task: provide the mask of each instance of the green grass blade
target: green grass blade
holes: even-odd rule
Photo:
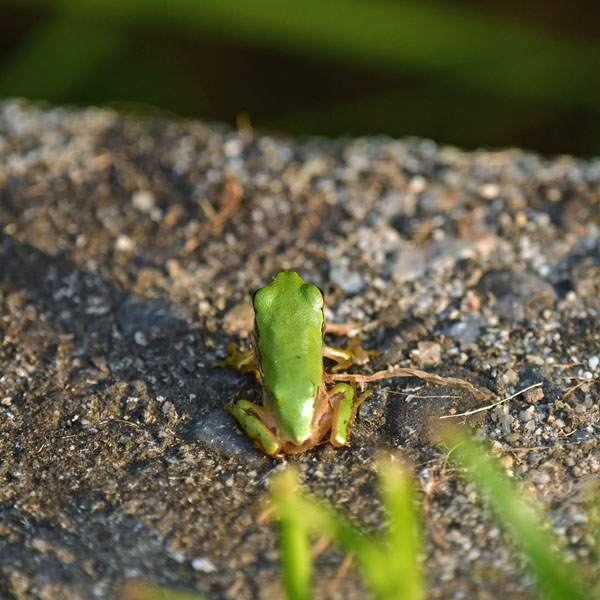
[[[600,597],[600,501],[596,501],[595,505],[593,508],[592,515],[594,527],[595,543],[595,555],[596,559],[595,566],[596,566],[595,573],[592,577],[592,584],[596,593],[592,597]]]
[[[169,27],[248,40],[260,46],[277,47],[321,59],[325,56],[390,72],[428,72],[441,82],[446,80],[504,95],[522,97],[544,102],[585,107],[595,112],[600,111],[600,87],[595,82],[600,54],[600,44],[573,38],[563,37],[502,21],[477,11],[439,1],[419,2],[412,0],[308,0],[298,3],[274,0],[110,0],[35,0],[17,0],[40,5],[68,7],[111,22],[120,21],[134,26],[145,23],[160,23],[161,27]]]
[[[533,505],[520,496],[513,483],[505,474],[496,461],[488,458],[484,449],[478,444],[454,430],[445,440],[447,444],[454,448],[452,459],[467,470],[468,477],[474,481],[484,502],[490,509],[500,524],[512,534],[513,538],[523,551],[536,575],[538,587],[549,600],[583,600],[585,596],[581,580],[572,564],[568,566],[556,548],[557,544],[554,538],[544,527],[543,519]]]
[[[296,527],[330,539],[344,550],[354,555],[376,598],[383,600],[406,600],[395,592],[390,582],[391,577],[385,555],[375,542],[332,510],[291,491],[295,486],[296,476],[293,471],[286,471],[273,481],[271,489],[271,498],[276,511],[277,523],[294,523]],[[282,541],[280,546],[287,555],[281,554],[284,565],[284,580],[289,599],[311,597],[304,585],[306,578],[294,582],[293,586],[288,586],[289,577],[299,577],[293,573],[287,574],[286,569],[295,571],[298,567],[291,555],[291,548]],[[306,572],[307,567],[300,563],[299,568],[300,572]],[[305,554],[300,560],[309,560],[309,555]]]
[[[284,586],[288,600],[310,600],[311,596],[310,586],[311,580],[312,562],[307,528],[301,513],[297,512],[299,508],[297,492],[297,475],[293,470],[289,469],[273,479],[271,487],[271,498],[276,508],[278,516],[279,542]]]
[[[88,80],[95,72],[118,54],[125,40],[124,31],[117,27],[93,23],[85,19],[74,19],[64,15],[56,15],[55,17],[38,25],[21,44],[17,51],[5,65],[0,73],[0,96],[21,96],[33,99],[43,99],[57,102],[64,101]]]
[[[284,524],[288,531],[288,540],[281,539],[282,557],[284,564],[284,575],[289,598],[309,598],[307,589],[309,568],[305,563],[309,558],[305,535],[308,529],[315,534],[325,536],[354,556],[375,597],[380,600],[421,600],[424,596],[422,578],[417,561],[416,553],[419,546],[417,521],[413,504],[409,478],[395,467],[385,467],[383,476],[385,497],[391,520],[396,522],[392,533],[383,544],[365,534],[333,511],[294,493],[295,475],[287,471],[273,481],[271,496],[280,526]],[[299,570],[299,574],[286,574],[287,569]],[[298,544],[296,528],[301,530],[301,540]],[[300,578],[291,585],[288,576]],[[299,562],[293,559],[293,552],[300,554]],[[285,536],[285,529],[280,529],[281,534]]]
[[[401,597],[407,600],[421,600],[425,598],[425,591],[423,578],[420,566],[418,562],[418,556],[421,550],[421,526],[413,495],[413,486],[409,473],[391,459],[381,462],[380,472],[382,495],[389,521],[387,536],[388,557],[387,561],[391,566],[390,570],[396,589],[401,590]]]
[[[284,585],[289,600],[310,600],[311,563],[310,550],[308,537],[304,527],[298,525],[297,520],[283,519],[279,522],[279,534]]]

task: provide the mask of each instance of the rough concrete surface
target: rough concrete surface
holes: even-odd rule
[[[297,465],[307,491],[330,500],[374,533],[384,527],[377,486],[376,457],[390,449],[410,462],[419,481],[426,531],[425,562],[430,598],[533,598],[532,582],[521,559],[480,504],[473,487],[449,468],[445,451],[432,443],[429,424],[440,416],[482,406],[468,391],[431,385],[417,379],[382,380],[369,385],[373,393],[361,407],[348,448],[322,446],[287,459],[268,459],[253,446],[222,407],[242,391],[259,398],[256,382],[228,368],[212,368],[225,356],[227,343],[248,344],[250,293],[280,270],[292,268],[325,291],[328,322],[352,321],[362,325],[361,344],[381,352],[370,364],[353,370],[365,374],[394,364],[466,379],[502,398],[540,381],[543,385],[471,418],[478,436],[487,440],[506,468],[548,510],[553,527],[572,562],[591,569],[594,543],[587,510],[600,489],[598,384],[600,380],[600,160],[579,160],[566,156],[548,159],[518,150],[465,152],[417,139],[296,140],[192,122],[145,120],[102,110],[48,109],[8,101],[0,107],[0,597],[8,599],[112,599],[124,581],[135,578],[202,592],[207,598],[281,598],[276,539],[272,525],[259,519],[270,476],[285,464]],[[369,594],[354,567],[332,588],[343,555],[330,546],[315,559],[315,597],[366,599]]]

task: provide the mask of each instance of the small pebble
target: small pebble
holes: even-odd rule
[[[243,141],[239,138],[233,138],[226,141],[223,148],[225,156],[230,157],[228,158],[236,157],[240,155],[243,149]]]
[[[526,357],[527,361],[533,364],[540,366],[544,366],[546,361],[541,356],[533,355],[527,355]]]
[[[432,342],[418,342],[417,351],[412,355],[416,363],[420,366],[432,366],[439,365],[441,361],[442,349],[439,343]]]
[[[135,343],[141,346],[147,346],[148,344],[148,340],[145,334],[141,331],[136,331],[134,334],[134,339]]]
[[[499,195],[500,189],[498,185],[494,183],[486,183],[481,185],[478,191],[481,196],[487,199],[494,199]]]
[[[131,252],[135,248],[135,244],[129,236],[125,235],[119,235],[116,240],[115,245],[115,250],[123,252]]]
[[[523,421],[531,421],[534,414],[535,408],[531,405],[530,407],[520,413],[519,418]]]
[[[544,393],[542,387],[533,388],[527,391],[524,395],[525,401],[531,404],[538,402],[544,398]]]
[[[200,571],[206,573],[211,573],[216,571],[216,567],[213,562],[206,558],[197,557],[192,560],[192,568],[197,571]]]
[[[532,470],[530,473],[531,478],[534,483],[542,485],[545,485],[551,481],[551,477],[547,472],[543,471],[536,470]]]
[[[502,382],[506,385],[510,385],[515,386],[518,382],[519,378],[517,373],[513,368],[509,368],[501,375]]]
[[[162,408],[162,412],[166,415],[168,415],[172,413],[175,413],[175,407],[173,403],[169,401],[167,401],[163,403]]]
[[[134,207],[142,212],[147,213],[153,209],[155,205],[155,198],[152,192],[145,190],[141,190],[135,192],[132,197],[132,203]]]

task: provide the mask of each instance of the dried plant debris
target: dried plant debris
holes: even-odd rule
[[[430,598],[532,598],[533,590],[519,560],[477,500],[472,487],[453,473],[444,452],[432,444],[432,424],[451,414],[490,442],[509,473],[521,479],[550,513],[555,529],[570,556],[585,568],[594,549],[587,509],[599,490],[600,274],[600,162],[563,156],[549,159],[517,150],[466,152],[417,139],[298,140],[189,122],[140,120],[97,109],[39,108],[16,102],[0,103],[0,426],[0,596],[14,598],[108,598],[128,579],[148,580],[218,598],[273,598],[280,592],[278,554],[272,529],[258,519],[263,491],[282,461],[264,457],[222,409],[239,392],[258,400],[260,392],[251,379],[214,365],[223,360],[228,343],[245,344],[252,314],[246,309],[251,293],[281,269],[293,269],[325,291],[327,320],[340,333],[359,335],[363,346],[381,353],[351,373],[366,378],[389,368],[413,376],[365,382],[372,395],[361,406],[348,448],[322,446],[289,459],[301,471],[307,490],[330,499],[377,531],[383,518],[376,490],[375,456],[384,449],[400,452],[412,463],[422,485],[427,536],[425,549]],[[322,597],[344,559],[330,547],[317,556],[315,578]],[[365,598],[365,589],[351,568],[335,590],[334,598]],[[455,378],[461,385],[439,385]]]

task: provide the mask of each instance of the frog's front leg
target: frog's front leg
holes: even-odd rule
[[[367,363],[372,356],[376,356],[379,352],[370,350],[361,347],[357,338],[353,338],[346,349],[328,346],[323,346],[323,355],[339,363],[330,370],[334,373],[346,369],[354,364],[363,365]]]
[[[337,383],[329,392],[330,398],[333,408],[330,441],[333,446],[342,446],[347,445],[350,431],[358,407],[362,401],[362,398],[357,398],[354,385],[350,385],[345,383]]]
[[[270,456],[276,456],[280,451],[282,446],[276,435],[272,432],[267,423],[272,422],[274,417],[268,408],[258,405],[244,398],[242,398],[234,404],[230,404],[225,407],[230,414],[235,417],[238,422],[245,432],[264,453]],[[340,385],[348,385],[346,384],[337,384]]]
[[[232,343],[227,345],[228,357],[218,366],[231,366],[243,374],[252,372],[256,373],[258,379],[259,373],[254,350],[252,349],[244,351],[238,350],[234,343]]]

